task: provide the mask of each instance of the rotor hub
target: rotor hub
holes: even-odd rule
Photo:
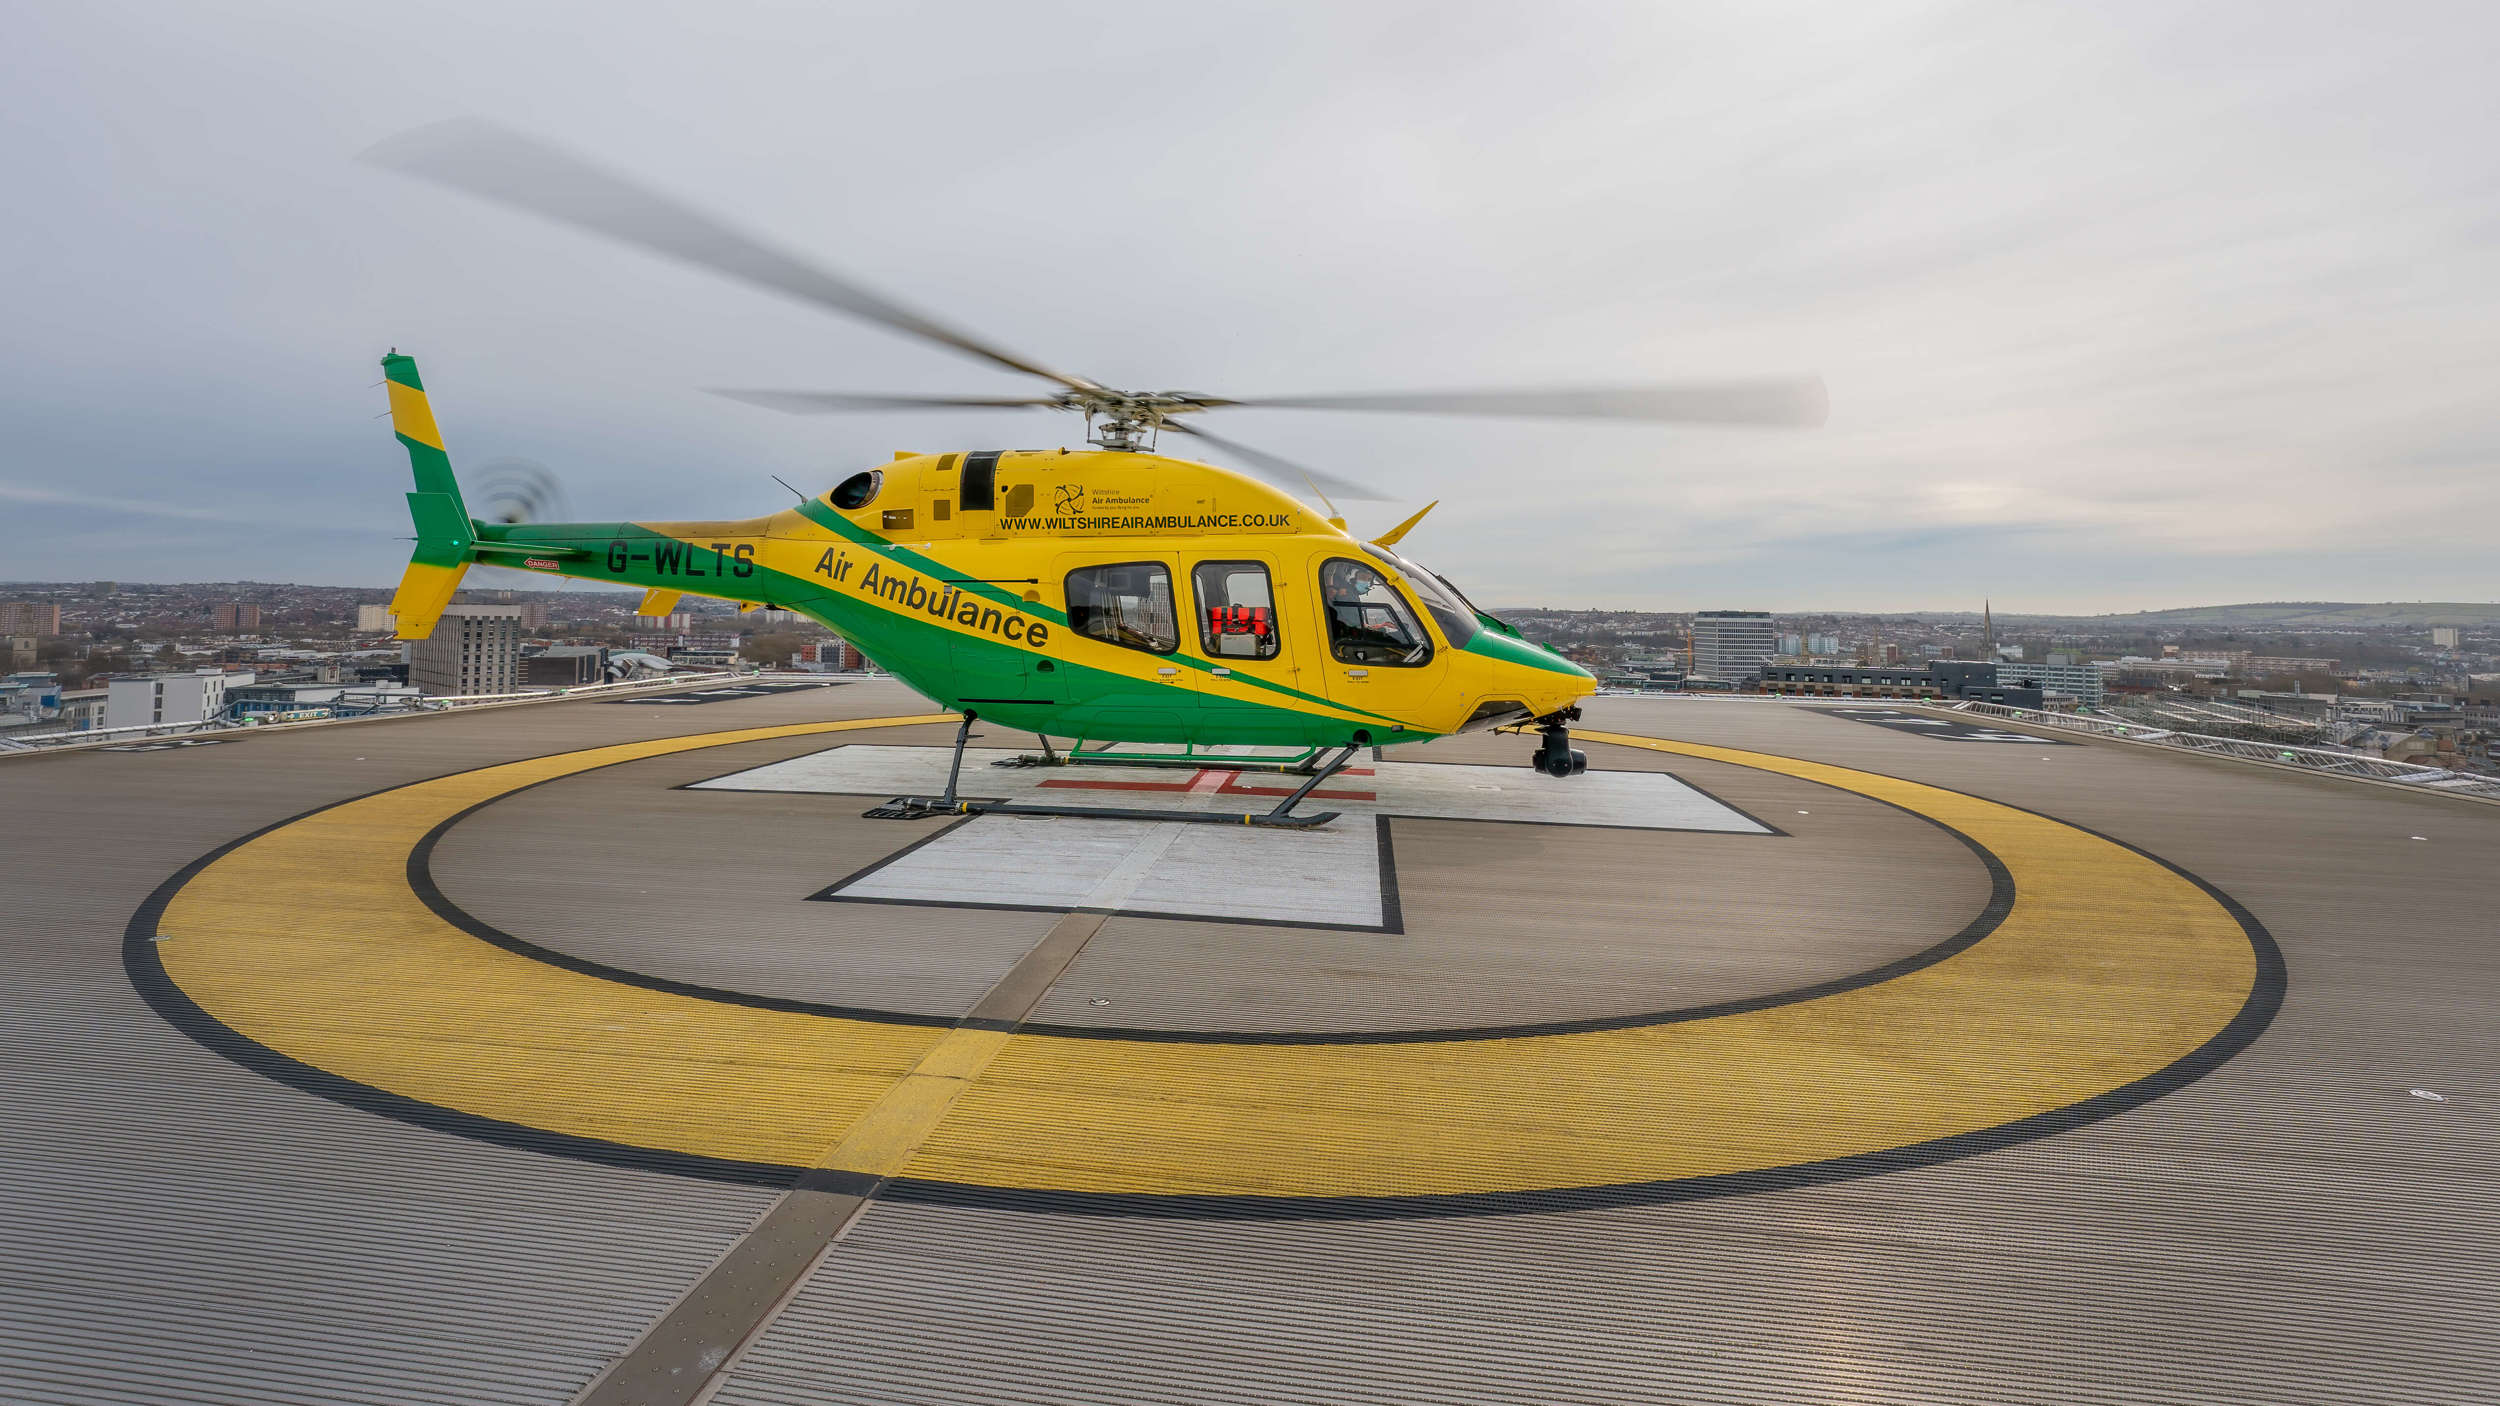
[[[1122,392],[1094,386],[1063,392],[1059,402],[1086,415],[1089,443],[1110,451],[1141,452],[1152,449],[1155,434],[1175,414],[1199,408],[1187,398],[1170,394]]]

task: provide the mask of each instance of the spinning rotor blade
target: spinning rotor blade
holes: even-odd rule
[[[1828,418],[1828,396],[1819,377],[1644,386],[1359,394],[1248,398],[1192,397],[1199,406],[1422,413],[1542,418],[1613,419],[1659,422],[1815,427]]]
[[[1165,420],[1160,428],[1183,433],[1199,438],[1239,459],[1263,476],[1290,486],[1296,479],[1310,486],[1326,503],[1331,494],[1361,501],[1389,501],[1389,496],[1365,485],[1331,475],[1176,420]],[[1333,516],[1335,505],[1328,503]]]
[[[546,465],[524,458],[500,458],[481,465],[469,496],[489,510],[490,520],[506,524],[520,524],[563,520],[569,516],[561,481]]]
[[[569,225],[841,313],[860,318],[1077,390],[1092,385],[995,348],[726,226],[700,211],[552,146],[480,119],[451,120],[403,133],[366,150],[362,160],[450,187],[481,199]]]
[[[1008,398],[854,394],[793,391],[713,389],[711,393],[734,401],[793,414],[821,414],[845,411],[939,407],[1008,409],[1037,407],[1060,408],[1062,402],[1047,398]]]

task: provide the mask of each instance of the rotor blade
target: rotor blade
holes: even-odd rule
[[[938,407],[1003,409],[1037,407],[1058,408],[1062,402],[1047,398],[1020,398],[883,395],[764,390],[711,389],[712,394],[734,401],[793,414],[820,414],[844,411]]]
[[[1641,386],[1356,394],[1247,398],[1192,397],[1198,404],[1210,407],[1278,408],[1550,418],[1618,419],[1659,422],[1814,427],[1826,423],[1829,399],[1820,377]]]
[[[1289,486],[1297,480],[1309,484],[1324,497],[1341,496],[1360,501],[1389,501],[1389,496],[1365,485],[1331,475],[1176,420],[1165,420],[1161,427],[1197,437],[1241,460],[1264,477],[1280,481]]]
[[[555,147],[481,119],[462,118],[420,128],[389,138],[361,154],[366,162],[447,186],[484,200],[588,231],[823,307],[863,319],[1076,389],[1092,384],[999,350],[740,232],[693,208]]]

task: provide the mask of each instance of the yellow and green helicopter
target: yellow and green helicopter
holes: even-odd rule
[[[802,613],[824,624],[918,691],[963,716],[942,795],[900,798],[870,814],[1007,813],[1104,816],[1296,827],[1326,823],[1293,807],[1362,750],[1488,729],[1540,732],[1535,766],[1556,778],[1586,770],[1567,730],[1596,681],[1576,664],[1529,640],[1396,549],[1433,504],[1367,542],[1350,534],[1328,493],[1377,499],[1362,487],[1211,434],[1182,418],[1232,406],[1780,425],[1822,422],[1823,387],[1814,379],[1629,388],[1237,398],[1114,389],[995,349],[566,152],[487,124],[463,120],[406,134],[368,152],[370,161],[929,340],[1056,385],[1042,397],[929,397],[766,391],[720,393],[793,413],[922,407],[1067,409],[1085,416],[1089,448],[900,454],[765,518],[669,522],[492,522],[473,516],[463,499],[414,360],[395,351],[383,360],[395,428],[413,463],[416,548],[392,604],[401,639],[427,638],[471,563],[645,587],[644,614],[664,614],[686,593]],[[1270,769],[1307,778],[1271,811],[1245,815],[968,801],[957,794],[961,761],[976,718],[1041,736],[1040,762]],[[1268,477],[1301,482],[1327,513],[1245,473],[1152,452],[1165,430],[1202,440]],[[1086,743],[1183,744],[1182,754],[1118,750]],[[1290,757],[1250,760],[1235,748],[1295,749]],[[1049,736],[1081,739],[1071,754],[1052,750]]]

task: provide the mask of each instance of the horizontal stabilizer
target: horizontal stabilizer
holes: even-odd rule
[[[404,641],[423,640],[431,637],[445,608],[449,604],[465,573],[466,563],[443,566],[417,560],[410,563],[390,604],[390,611],[395,616],[396,638]]]
[[[480,540],[473,543],[469,549],[475,556],[493,555],[542,558],[552,560],[585,558],[594,555],[587,550],[541,543],[523,543]]]

